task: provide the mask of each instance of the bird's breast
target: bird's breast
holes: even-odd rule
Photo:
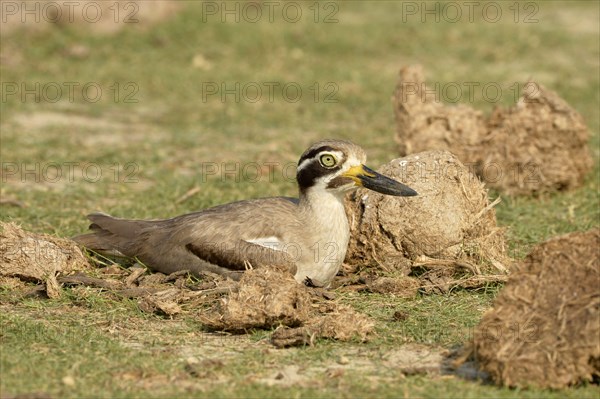
[[[302,243],[297,246],[300,253],[289,255],[297,257],[297,271],[295,278],[300,282],[305,282],[308,277],[316,285],[327,286],[336,275],[345,257],[349,240],[349,226],[342,201],[335,201],[324,201],[319,203],[320,207],[311,210],[311,214],[305,219],[304,230],[306,234]]]

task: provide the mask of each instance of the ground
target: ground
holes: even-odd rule
[[[311,142],[327,137],[350,139],[364,147],[374,168],[398,156],[391,98],[401,66],[420,62],[428,71],[428,82],[439,84],[440,101],[457,97],[443,88],[452,81],[462,88],[459,101],[486,111],[515,102],[516,84],[535,79],[558,94],[582,114],[592,133],[590,146],[596,166],[581,188],[535,198],[502,196],[497,209],[499,224],[507,227],[511,255],[520,259],[536,244],[551,236],[598,226],[600,64],[597,2],[491,2],[503,11],[498,21],[477,7],[471,23],[466,2],[438,3],[438,14],[421,13],[422,2],[343,2],[297,3],[303,16],[295,23],[277,7],[270,22],[266,12],[258,22],[221,13],[222,2],[184,2],[180,11],[161,18],[144,19],[113,29],[89,30],[90,22],[65,23],[34,29],[22,26],[3,31],[0,51],[2,83],[0,156],[2,160],[0,219],[20,223],[26,230],[68,237],[86,230],[85,214],[99,210],[120,216],[146,218],[166,217],[244,198],[297,194],[291,166]],[[431,370],[428,365],[470,340],[474,328],[502,286],[490,286],[475,290],[456,290],[444,295],[420,295],[410,299],[360,292],[336,291],[337,300],[373,317],[377,334],[368,343],[319,340],[315,346],[275,350],[269,342],[270,331],[251,331],[246,336],[208,333],[192,313],[172,318],[142,312],[136,302],[80,287],[67,288],[61,299],[17,298],[7,286],[0,291],[1,345],[1,396],[34,393],[51,397],[199,397],[580,397],[598,398],[598,387],[591,385],[556,391],[502,389],[478,380],[476,372],[465,372],[470,378]],[[497,102],[480,88],[489,83],[503,88]],[[445,7],[454,3],[463,10],[460,21]],[[416,357],[419,367],[406,366],[406,361]],[[467,82],[480,83],[469,91]]]

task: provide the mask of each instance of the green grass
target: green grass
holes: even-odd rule
[[[540,2],[535,24],[513,23],[509,3],[501,3],[506,17],[499,22],[421,22],[420,16],[403,18],[403,2],[338,2],[337,24],[313,23],[308,3],[302,3],[305,19],[291,24],[276,16],[274,23],[220,23],[218,16],[203,22],[201,2],[189,2],[173,17],[150,27],[144,20],[110,35],[93,34],[85,25],[53,27],[40,31],[22,29],[2,35],[1,83],[34,83],[95,82],[103,89],[102,99],[92,104],[76,94],[73,103],[66,97],[55,103],[13,96],[0,103],[2,181],[0,197],[22,202],[25,206],[0,205],[0,220],[21,223],[27,230],[69,236],[86,230],[85,214],[97,210],[128,217],[153,218],[170,216],[244,198],[297,194],[294,182],[282,174],[284,166],[294,162],[310,142],[327,137],[352,139],[366,149],[373,168],[397,156],[394,138],[395,123],[390,100],[400,66],[423,63],[429,82],[498,82],[505,93],[497,104],[487,102],[480,91],[463,92],[462,99],[489,113],[495,105],[511,105],[514,98],[513,84],[532,78],[557,92],[582,114],[592,132],[591,147],[596,166],[581,188],[540,198],[505,198],[497,208],[499,224],[509,227],[510,248],[517,258],[525,255],[531,246],[553,235],[599,226],[598,206],[600,102],[598,2]],[[1,291],[1,395],[44,392],[54,397],[381,397],[598,397],[598,388],[590,386],[555,391],[511,390],[452,377],[402,376],[384,361],[385,355],[406,343],[449,348],[469,340],[474,327],[499,290],[493,287],[482,291],[462,291],[407,300],[374,294],[343,294],[341,300],[374,317],[378,334],[369,344],[319,341],[318,346],[277,351],[267,343],[268,333],[256,332],[248,337],[223,337],[211,342],[192,315],[170,320],[141,313],[135,303],[80,289],[68,289],[62,300],[17,299],[8,291]],[[298,83],[304,94],[298,102],[285,101],[277,90],[271,103],[263,92],[263,100],[255,103],[213,96],[203,99],[203,83],[232,84]],[[265,172],[257,180],[206,175],[207,167],[238,164],[240,171],[251,162],[276,164],[272,180]],[[291,386],[267,385],[260,381],[288,365],[299,365],[304,381]],[[210,368],[206,377],[193,376],[186,369],[187,358],[220,358],[225,366]],[[61,165],[63,176],[53,182],[40,172],[52,162]],[[336,361],[341,355],[351,359],[341,376],[327,377],[326,369],[339,366]],[[124,101],[130,81],[138,90],[133,104]],[[90,53],[83,57],[69,55],[73,46],[85,46]],[[201,191],[181,203],[176,201],[196,185]],[[209,68],[193,66],[200,55],[213,66]],[[103,173],[96,181],[88,168],[89,163]],[[407,320],[393,321],[394,311],[406,312]],[[7,164],[20,167],[15,175],[6,172]],[[335,87],[334,103],[323,101]],[[78,163],[71,176],[66,162]],[[319,98],[314,100],[314,82],[320,87]],[[121,89],[115,102],[114,84]],[[37,165],[39,173],[24,173]]]

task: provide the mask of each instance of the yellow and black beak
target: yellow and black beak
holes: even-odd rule
[[[405,185],[397,181],[378,173],[364,165],[359,165],[351,168],[342,175],[355,181],[356,185],[361,186],[366,188],[383,194],[397,196],[415,196],[419,194],[416,191]]]

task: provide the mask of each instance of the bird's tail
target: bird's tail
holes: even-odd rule
[[[137,243],[144,229],[151,226],[151,221],[121,219],[102,213],[94,213],[87,216],[92,223],[89,227],[91,232],[73,237],[72,239],[89,250],[105,255],[121,257],[131,257],[135,256]]]

